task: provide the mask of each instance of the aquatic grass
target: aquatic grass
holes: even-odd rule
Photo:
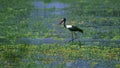
[[[120,66],[120,64],[116,64],[116,68],[119,68]]]
[[[38,46],[32,45],[28,45],[21,44],[17,45],[11,45],[3,46],[5,45],[0,46],[1,54],[0,52],[1,57],[0,58],[1,62],[0,63],[3,63],[2,67],[3,66],[7,63],[8,65],[10,62],[11,66],[13,62],[14,65],[16,62],[21,65],[26,64],[28,64],[24,66],[27,66],[30,62],[30,66],[32,64],[36,66],[37,64],[37,62],[46,63],[44,64],[49,64],[55,61],[62,61],[64,63],[69,61],[74,62],[79,59],[94,60],[98,61],[103,60],[109,61],[110,60],[120,60],[120,56],[119,58],[120,53],[118,52],[120,52],[120,48],[115,48],[103,46],[102,47],[98,46],[81,46],[81,47],[77,45],[67,45],[51,44],[45,44]],[[98,63],[92,63],[93,66]]]
[[[97,60],[98,58],[101,59],[118,59],[117,56],[117,55],[119,52],[118,53],[119,49],[120,48],[113,48],[112,52],[110,49],[112,48],[106,47],[102,47],[102,48],[97,46],[91,47],[81,46],[81,49],[79,46],[75,45],[69,46],[71,47],[56,45],[57,46],[53,45],[47,45],[49,46],[42,45],[44,46],[40,46],[40,47],[42,51],[39,51],[45,55],[54,56],[59,56],[63,57],[67,59],[72,59],[72,57],[75,58],[76,57],[80,58],[83,57],[89,59],[95,58],[94,59],[96,58]]]
[[[2,4],[1,2],[0,7],[1,5],[0,10],[1,10],[0,13],[0,18],[1,16],[0,20],[1,24],[0,22],[0,31],[2,31],[0,34],[1,37],[5,37],[2,39],[9,41],[7,43],[4,41],[0,44],[14,44],[16,40],[16,38],[23,36],[23,34],[20,34],[19,30],[20,32],[19,23],[21,27],[26,27],[27,25],[23,20],[22,24],[20,21],[24,18],[26,18],[29,13],[29,11],[32,6],[27,3],[30,3],[30,0],[29,1],[25,1],[21,0],[21,1],[12,0],[10,4],[9,1],[1,0]],[[18,6],[15,6],[16,5]]]
[[[0,54],[1,55],[0,62],[1,63],[0,66],[6,67],[7,65],[7,67],[12,66],[19,66],[19,61],[20,63],[21,59],[27,57],[28,52],[28,48],[26,46],[16,45],[18,46],[10,45],[6,45],[2,46],[1,44],[0,49],[1,53]]]
[[[48,8],[39,9],[35,9],[37,8],[31,6],[31,0],[19,0],[21,1],[12,0],[10,4],[9,1],[1,0],[0,9],[0,32],[1,30],[0,37],[0,65],[2,68],[6,67],[7,68],[9,67],[13,68],[12,66],[18,67],[19,66],[25,68],[32,68],[37,67],[35,68],[40,68],[55,67],[49,64],[56,61],[61,61],[63,63],[58,65],[54,68],[61,68],[65,67],[64,63],[69,62],[75,62],[80,59],[81,60],[95,60],[91,63],[91,67],[96,67],[97,64],[99,67],[99,61],[103,61],[102,65],[104,65],[107,61],[107,63],[111,62],[111,63],[107,65],[114,65],[118,68],[120,67],[119,63],[120,57],[119,58],[120,54],[119,42],[120,37],[119,36],[119,15],[120,17],[119,8],[119,1],[115,0],[104,0],[106,1],[100,0],[102,1],[94,0],[91,1],[87,0],[75,0],[77,1],[69,0],[62,0],[58,1],[69,5],[69,7],[68,8],[60,9],[53,8],[47,9]],[[79,43],[75,44],[70,44],[68,43],[63,45],[61,44],[44,44],[36,46],[35,45],[19,44],[14,44],[17,39],[25,37],[26,38],[53,38],[57,40],[63,40],[69,36],[67,31],[63,29],[60,29],[57,24],[54,24],[61,18],[59,17],[64,16],[68,18],[70,24],[79,25],[77,26],[81,28],[86,32],[82,36],[82,38],[93,39],[109,39],[115,41],[119,40],[118,41],[114,43],[109,41],[109,44],[105,44],[100,42],[95,42],[95,43],[96,45],[88,46],[86,45],[78,46]],[[45,15],[42,15],[36,16],[31,17],[31,12],[40,13],[39,11],[45,11]],[[57,0],[41,0],[46,3],[51,3]],[[62,14],[58,15],[51,12],[55,12],[60,11],[64,11],[62,12],[64,13],[60,12]],[[109,26],[114,26],[112,27],[107,27]],[[104,46],[104,45],[108,45],[109,46]],[[101,46],[97,46],[97,45],[100,45]],[[59,32],[61,31],[62,33]],[[94,42],[90,42],[93,43],[94,43]]]
[[[96,58],[97,59],[109,59],[113,58],[114,55],[114,59],[118,59],[115,57],[117,55],[115,54],[112,52],[113,53],[108,53],[109,51],[98,49],[100,48],[94,47],[91,49],[87,47],[81,47],[80,50],[77,50],[73,48],[78,48],[80,47],[72,46],[74,47],[70,46],[72,47],[65,49],[66,48],[62,48],[62,49],[58,51],[61,51],[62,53],[62,56],[66,55],[64,56],[68,58],[66,59],[70,58],[71,59],[76,57],[80,58],[83,57],[81,58],[91,59],[95,58],[94,59]],[[64,52],[62,52],[62,51],[63,51]],[[106,56],[106,54],[107,54],[107,55]],[[111,55],[110,56],[110,54],[111,54]],[[113,55],[113,56],[112,57],[112,55]],[[103,57],[104,58],[102,58],[102,57]]]

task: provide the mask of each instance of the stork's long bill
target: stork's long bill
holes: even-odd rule
[[[62,19],[59,24],[63,24],[64,22],[64,20]]]

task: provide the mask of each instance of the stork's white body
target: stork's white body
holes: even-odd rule
[[[72,25],[66,25],[66,28],[72,28]]]

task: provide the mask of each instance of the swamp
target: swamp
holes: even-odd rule
[[[120,6],[120,0],[10,0],[12,1],[6,0],[0,0],[0,68],[120,68]],[[76,32],[76,39],[74,39],[74,42],[71,42],[71,32],[62,25],[59,24],[60,20],[65,17],[67,19],[66,24],[74,25],[83,30],[85,32],[83,33]]]

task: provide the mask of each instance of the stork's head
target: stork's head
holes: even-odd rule
[[[66,22],[66,18],[62,18],[62,19],[59,24],[62,24]]]

